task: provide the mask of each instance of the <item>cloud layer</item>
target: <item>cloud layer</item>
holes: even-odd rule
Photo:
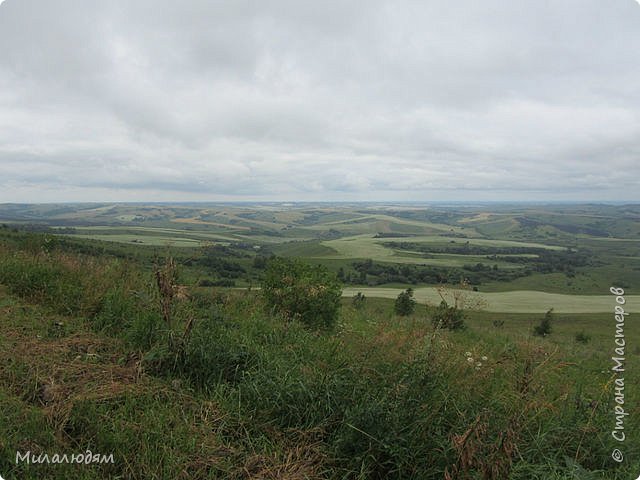
[[[0,202],[142,200],[640,200],[640,6],[634,1],[563,0],[558,2],[514,1],[351,1],[300,2],[296,0],[252,1],[62,1],[6,0],[0,7],[0,189]]]

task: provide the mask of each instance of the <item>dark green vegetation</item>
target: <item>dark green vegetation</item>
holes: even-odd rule
[[[370,285],[407,287],[430,285],[442,288],[467,282],[468,301],[482,291],[528,290],[605,295],[611,285],[625,287],[632,296],[638,283],[638,206],[442,208],[331,206],[64,205],[60,206],[0,206],[0,217],[8,226],[0,229],[0,433],[0,475],[10,479],[205,478],[458,479],[633,479],[640,470],[640,397],[633,387],[640,382],[640,335],[634,313],[627,318],[625,383],[626,441],[621,447],[609,434],[615,425],[612,367],[614,314],[554,314],[493,313],[471,309],[460,292],[453,303],[415,304],[413,312],[396,311],[394,299],[373,298]],[[76,454],[87,451],[114,455],[114,465],[15,465],[16,452]],[[356,294],[338,301],[339,281],[356,285]],[[610,457],[615,446],[625,451],[625,461],[619,466]],[[548,335],[533,334],[548,321],[552,328]]]
[[[533,333],[538,336],[544,337],[552,333],[552,329],[553,309],[549,309],[545,314],[543,318],[540,322],[540,324],[535,327]],[[576,337],[576,340],[579,341],[578,338],[584,338],[583,336],[578,337],[579,333]]]
[[[434,328],[443,328],[451,330],[460,330],[465,327],[464,322],[465,313],[464,310],[454,305],[450,306],[444,299],[439,305],[430,309],[430,315]]]
[[[275,258],[270,261],[262,286],[262,294],[268,306],[288,320],[298,320],[308,326],[323,329],[329,329],[333,327],[338,317],[342,290],[339,281],[323,267],[309,265],[297,260]]]
[[[409,288],[399,294],[395,301],[394,308],[394,312],[398,315],[403,316],[407,316],[415,312],[416,301],[413,297],[413,290]]]

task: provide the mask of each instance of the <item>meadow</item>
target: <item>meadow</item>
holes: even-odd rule
[[[634,386],[640,382],[640,329],[636,328],[640,297],[635,293],[638,277],[637,207],[630,206],[516,206],[420,208],[416,206],[354,205],[153,205],[13,206],[0,206],[0,297],[0,409],[0,473],[4,478],[85,479],[121,478],[286,479],[628,479],[640,472],[640,397]],[[325,311],[319,295],[328,289],[310,273],[269,298],[270,282],[289,281],[292,274],[273,270],[278,261],[303,266],[343,292],[332,322],[320,327],[269,303],[290,291],[294,305],[310,301],[311,311]],[[613,366],[615,323],[610,285],[625,287],[626,318],[625,443],[613,439],[615,395]],[[16,451],[42,454],[86,452],[114,454],[114,464],[15,464]],[[464,328],[441,328],[440,291],[452,306],[462,295]],[[412,287],[416,306],[408,315],[398,314],[396,297]],[[613,448],[624,450],[625,460],[618,464],[610,458]],[[542,336],[534,333],[547,317],[551,329]]]

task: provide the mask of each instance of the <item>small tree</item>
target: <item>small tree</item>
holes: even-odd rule
[[[402,316],[406,316],[411,314],[414,312],[416,303],[415,299],[413,297],[413,288],[408,288],[408,289],[400,293],[396,299],[394,309],[396,314]]]
[[[280,258],[274,258],[269,262],[262,288],[262,293],[268,306],[274,311],[279,313],[289,320],[299,320],[309,326],[316,328],[329,328],[333,326],[338,316],[342,291],[340,284],[334,275],[330,274],[327,269],[319,265],[314,266],[295,260]]]
[[[357,309],[361,309],[364,306],[366,299],[365,295],[361,292],[358,292],[357,294],[352,297],[352,303],[353,307]]]
[[[451,286],[447,285],[438,285],[437,292],[441,299],[440,304],[431,308],[431,320],[433,325],[437,328],[444,328],[452,330],[460,330],[465,328],[465,310],[471,309],[476,310],[484,308],[486,304],[482,297],[472,291],[468,281],[466,279],[462,279],[459,284]]]
[[[437,328],[443,328],[451,330],[460,330],[465,328],[464,321],[464,311],[456,306],[455,305],[451,306],[443,299],[440,304],[432,310],[431,316],[432,324]]]
[[[551,324],[553,317],[553,308],[550,308],[545,314],[545,315],[538,326],[534,327],[534,335],[544,337],[552,333],[552,328]]]

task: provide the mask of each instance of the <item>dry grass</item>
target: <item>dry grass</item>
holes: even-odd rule
[[[302,480],[322,478],[321,472],[323,463],[327,460],[321,446],[321,430],[304,431],[298,430],[283,432],[273,432],[273,440],[277,440],[278,444],[284,445],[284,449],[268,454],[257,454],[247,457],[243,465],[237,473],[238,478],[254,480]]]
[[[0,364],[7,365],[13,360],[18,359],[26,366],[31,377],[31,386],[36,390],[29,395],[32,403],[41,406],[51,424],[59,431],[63,428],[74,406],[78,401],[89,400],[99,401],[115,398],[134,390],[138,392],[150,387],[150,382],[143,374],[140,359],[135,355],[124,356],[124,352],[113,349],[113,341],[107,341],[91,333],[80,333],[58,339],[41,339],[14,329],[5,331],[6,344],[12,347],[0,349]],[[0,367],[0,375],[6,373]],[[24,397],[26,392],[18,392]]]

